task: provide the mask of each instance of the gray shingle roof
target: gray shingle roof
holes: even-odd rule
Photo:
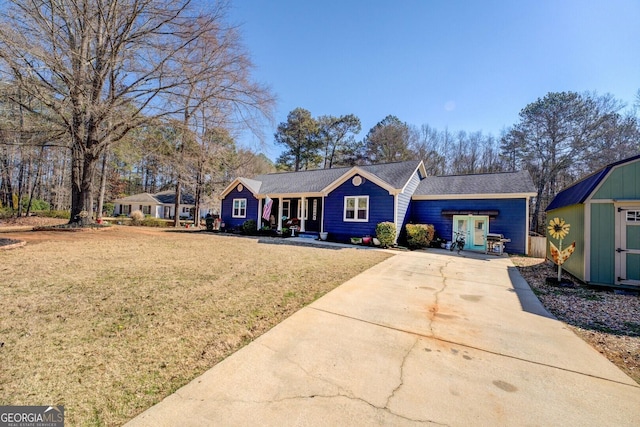
[[[115,200],[116,203],[124,204],[131,203],[142,203],[147,204],[151,203],[154,204],[158,202],[151,194],[147,193],[139,193]]]
[[[404,187],[411,177],[420,163],[420,161],[410,161],[406,162],[392,163],[387,164],[362,166],[360,168],[375,175],[387,183],[392,187],[396,189],[400,189]]]
[[[160,203],[165,204],[175,204],[175,189],[166,191],[154,194],[154,196]],[[189,194],[181,193],[181,204],[194,204],[195,200],[193,196]]]
[[[262,183],[259,190],[260,194],[283,194],[306,193],[315,193],[321,191],[353,168],[349,167],[280,173],[260,175],[254,179]],[[401,189],[408,181],[420,163],[420,161],[403,162],[375,165],[357,166],[362,170],[374,175],[395,189]]]
[[[526,171],[499,173],[443,176],[430,176],[420,182],[413,196],[448,195],[498,194],[508,194],[537,193],[531,178],[530,173]]]

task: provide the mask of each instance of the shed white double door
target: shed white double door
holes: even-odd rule
[[[617,206],[616,229],[616,252],[615,256],[616,260],[616,284],[627,285],[640,285],[640,205]]]
[[[486,247],[486,237],[488,232],[489,216],[464,215],[453,215],[453,232],[452,241],[455,241],[455,232],[463,233],[465,237],[465,245],[464,249],[479,251],[484,251]]]

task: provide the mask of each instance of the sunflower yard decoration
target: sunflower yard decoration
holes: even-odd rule
[[[559,241],[559,245],[557,248],[553,242],[549,241],[550,246],[550,250],[554,263],[558,265],[558,274],[557,279],[559,285],[561,282],[562,266],[575,250],[576,244],[574,242],[563,250],[562,247],[562,241],[569,234],[570,228],[570,224],[566,223],[564,219],[556,217],[549,221],[548,231],[551,237]]]

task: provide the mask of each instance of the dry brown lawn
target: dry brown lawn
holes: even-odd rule
[[[4,232],[0,237],[27,241],[23,247],[0,252],[0,405],[64,405],[68,425],[120,425],[154,404],[298,310],[345,281],[390,256],[382,252],[351,249],[332,250],[319,248],[259,243],[257,239],[192,232],[175,232],[133,227],[113,227],[107,230],[72,232]]]

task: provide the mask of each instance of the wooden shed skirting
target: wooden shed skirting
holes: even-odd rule
[[[546,237],[542,236],[530,236],[529,252],[529,256],[539,258],[546,258],[546,251],[547,241]]]

